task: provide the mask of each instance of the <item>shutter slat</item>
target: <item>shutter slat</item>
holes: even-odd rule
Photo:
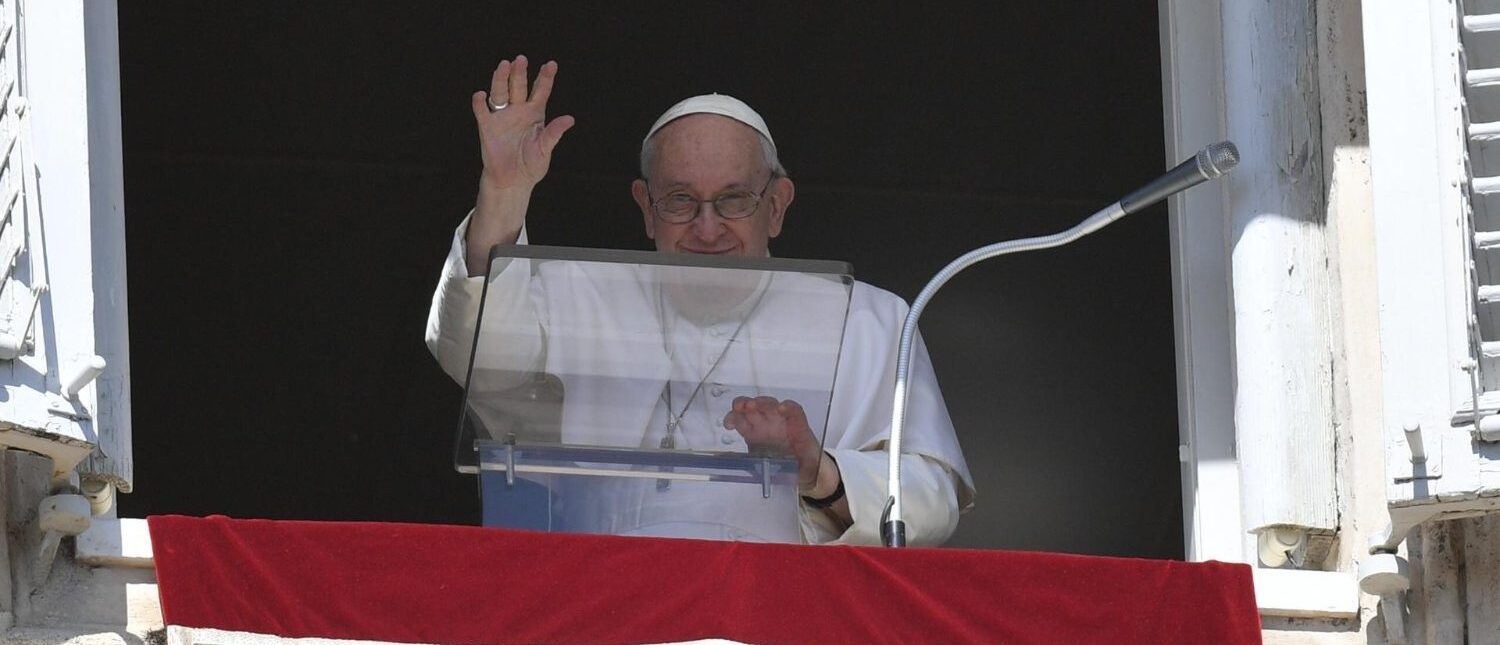
[[[1463,17],[1463,26],[1464,30],[1473,33],[1478,33],[1496,31],[1500,31],[1500,14],[1481,14],[1477,15],[1468,15]]]

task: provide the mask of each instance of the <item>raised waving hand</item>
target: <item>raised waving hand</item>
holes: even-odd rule
[[[471,105],[478,127],[485,178],[499,188],[534,185],[544,177],[550,164],[552,151],[563,135],[575,122],[572,116],[560,116],[547,123],[545,113],[558,68],[557,63],[550,61],[542,65],[534,83],[528,89],[528,62],[525,56],[517,56],[515,60],[502,60],[493,73],[489,92],[478,91],[471,98]]]
[[[471,98],[471,106],[477,125],[483,168],[474,215],[470,223],[466,243],[466,259],[471,276],[483,274],[490,248],[499,243],[514,242],[524,222],[531,191],[545,176],[550,166],[553,151],[563,135],[576,121],[570,116],[560,116],[546,122],[546,109],[558,69],[557,63],[550,61],[541,66],[534,83],[528,83],[528,62],[525,56],[518,56],[513,60],[502,60],[493,73],[489,91],[475,92]]]

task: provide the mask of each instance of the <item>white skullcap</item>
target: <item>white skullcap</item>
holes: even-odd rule
[[[775,143],[762,117],[753,109],[745,103],[731,96],[714,93],[696,96],[683,100],[667,109],[657,120],[643,139],[643,144],[651,138],[656,132],[669,123],[679,118],[694,114],[716,114],[736,120],[754,129],[774,147]]]

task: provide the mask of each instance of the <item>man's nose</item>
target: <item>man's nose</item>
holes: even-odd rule
[[[718,237],[724,228],[722,219],[717,212],[713,201],[704,201],[700,203],[698,215],[691,222],[694,235],[701,239],[712,239]]]

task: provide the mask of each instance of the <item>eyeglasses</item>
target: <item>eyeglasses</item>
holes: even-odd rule
[[[707,201],[713,204],[714,211],[723,219],[739,219],[747,217],[756,211],[770,183],[776,179],[774,173],[759,192],[741,191],[734,191],[723,193],[710,200],[701,200],[689,193],[682,191],[674,192],[652,202],[653,211],[657,218],[667,223],[682,224],[690,222],[696,218],[701,209],[701,204]],[[647,189],[649,195],[649,183]]]

